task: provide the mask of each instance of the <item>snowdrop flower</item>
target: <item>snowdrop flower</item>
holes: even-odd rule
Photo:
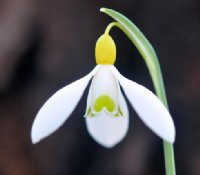
[[[58,91],[50,98],[46,102],[39,111],[34,121],[31,132],[32,142],[35,143],[55,132],[60,127],[61,127],[71,114],[77,105],[91,79],[92,79],[87,100],[87,105],[85,115],[86,126],[89,133],[100,145],[107,147],[112,147],[119,143],[126,135],[129,125],[129,114],[126,101],[121,91],[121,86],[125,94],[131,105],[137,113],[140,118],[153,132],[166,141],[173,143],[175,138],[175,129],[173,121],[168,111],[157,97],[150,91],[144,87],[128,79],[121,75],[114,65],[116,57],[116,48],[113,40],[109,34],[105,33],[97,40],[95,52],[97,65],[88,75],[66,86]]]

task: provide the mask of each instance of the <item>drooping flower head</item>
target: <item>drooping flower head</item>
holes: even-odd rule
[[[58,91],[50,98],[47,101],[42,107],[38,113],[33,123],[31,135],[33,143],[36,143],[57,130],[69,117],[81,98],[90,80],[92,79],[87,99],[87,103],[85,115],[85,119],[88,132],[100,145],[107,147],[112,147],[121,141],[127,133],[129,125],[129,114],[127,104],[121,90],[121,86],[123,89],[125,94],[131,105],[137,113],[140,118],[153,132],[166,141],[173,143],[175,138],[175,130],[173,121],[168,111],[157,97],[150,91],[144,87],[128,79],[121,75],[114,65],[116,58],[116,47],[114,42],[110,35],[106,32],[98,40],[96,44],[95,54],[97,66],[86,76],[66,86]]]

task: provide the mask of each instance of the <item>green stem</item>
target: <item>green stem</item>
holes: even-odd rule
[[[104,33],[107,34],[109,34],[110,30],[115,26],[116,26],[120,27],[118,23],[117,22],[113,22],[109,24],[106,29]]]
[[[176,175],[175,166],[175,161],[174,163],[175,158],[174,157],[174,152],[173,145],[171,143],[164,141],[163,142],[164,150],[165,162],[166,174],[169,175]]]
[[[123,15],[115,11],[110,9],[102,8],[100,11],[105,13],[117,21],[110,24],[106,30],[107,34],[113,26],[116,26],[122,30],[132,42],[138,50],[142,56],[147,66],[153,82],[155,89],[157,95],[166,107],[167,109],[168,107],[167,100],[164,86],[162,74],[159,63],[157,57],[157,56],[151,44],[150,43],[139,29],[127,18]],[[176,175],[175,167],[174,154],[173,144],[166,141],[163,141],[164,150],[165,164],[166,175]]]

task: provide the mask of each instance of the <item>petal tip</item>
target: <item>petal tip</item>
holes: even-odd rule
[[[175,140],[176,134],[175,127],[173,124],[172,126],[168,133],[164,135],[159,136],[164,140],[172,144],[176,141]]]
[[[171,132],[171,137],[169,138],[169,142],[173,144],[175,141],[176,134],[175,131],[175,127],[173,125],[172,134]]]
[[[116,146],[118,143],[112,144],[114,143],[99,143],[96,139],[96,142],[100,144],[102,146],[108,149],[110,149]]]
[[[34,128],[32,128],[31,133],[31,140],[33,144],[39,143],[38,142],[42,139],[39,137],[38,136],[36,133]]]
[[[45,136],[42,130],[37,127],[39,126],[35,125],[38,123],[34,122],[31,130],[31,140],[33,144],[37,144],[39,142],[44,138],[48,136],[46,134]],[[43,134],[43,135],[41,134],[42,132]]]
[[[34,144],[38,143],[41,139],[37,138],[36,136],[32,134],[31,136],[31,140],[33,144]]]
[[[32,144],[36,144],[41,140],[32,139],[30,140],[32,140]]]
[[[114,147],[120,143],[123,139],[123,138],[117,141],[113,141],[112,139],[108,140],[104,139],[106,140],[100,140],[94,137],[92,133],[89,132],[90,136],[100,145],[105,148],[110,149]]]
[[[104,115],[103,113],[98,116],[99,117],[92,118],[86,117],[86,126],[89,134],[97,143],[106,148],[112,148],[118,144],[123,140],[126,135],[128,128],[129,123],[128,116],[126,120],[123,119],[125,118],[114,118],[110,116]]]

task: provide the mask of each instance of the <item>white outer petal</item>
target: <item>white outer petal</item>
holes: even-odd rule
[[[57,130],[67,119],[73,111],[80,99],[92,76],[94,75],[98,68],[98,66],[96,66],[89,74],[82,78],[72,83],[57,91],[53,96],[48,99],[39,111],[33,123],[31,133],[32,142],[35,143],[39,142],[42,139],[48,136]]]
[[[173,121],[171,116],[168,111],[160,100],[150,91],[146,88],[130,80],[129,80],[120,74],[117,69],[113,66],[111,67],[112,71],[118,79],[125,93],[131,104],[145,124],[152,130],[160,137],[169,142],[173,143],[175,139],[175,129]]]
[[[111,116],[111,114],[109,115],[110,114],[106,112],[102,112],[98,115],[94,117],[86,117],[86,123],[87,129],[92,138],[101,145],[105,147],[110,148],[114,146],[120,142],[125,136],[128,130],[129,124],[129,115],[127,105],[125,100],[120,90],[119,91],[119,98],[120,102],[119,103],[121,110],[124,115],[123,116],[115,117]]]

